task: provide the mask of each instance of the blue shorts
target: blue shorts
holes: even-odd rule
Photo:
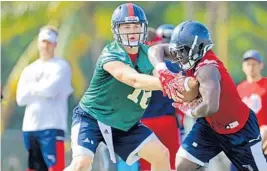
[[[100,142],[106,143],[103,137],[97,120],[77,106],[73,111],[72,126],[71,138],[72,144],[73,157],[83,155],[88,155],[93,157]],[[157,138],[153,132],[149,128],[145,126],[140,122],[137,122],[131,129],[126,132],[115,128],[111,128],[113,143],[114,150],[116,154],[120,156],[130,166],[140,158],[136,155],[139,151],[145,144],[154,139]]]
[[[258,123],[255,114],[251,111],[247,122],[243,128],[239,131],[233,134],[229,134],[225,135],[216,133],[210,126],[204,118],[199,118],[196,122],[191,131],[185,139],[182,144],[182,149],[181,147],[176,155],[187,159],[202,166],[206,165],[210,160],[222,151],[226,154],[226,155],[239,170],[266,170],[267,168],[266,158],[264,157],[261,145],[262,144],[261,139]]]
[[[65,166],[64,149],[64,132],[63,130],[51,129],[46,129],[48,130],[38,131],[27,131],[23,132],[25,146],[29,154],[28,163],[28,169],[31,170],[45,171],[50,170],[52,171],[63,170]]]

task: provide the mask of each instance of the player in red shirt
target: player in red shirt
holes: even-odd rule
[[[189,103],[183,103],[181,99],[183,98],[179,92],[175,93],[181,98],[173,98],[178,102],[173,105],[181,110],[187,115],[196,118],[198,118],[191,131],[183,142],[176,155],[176,160],[177,170],[181,171],[186,170],[197,170],[204,166],[214,157],[222,151],[224,152],[236,167],[240,170],[258,170],[262,171],[267,169],[267,163],[261,148],[261,139],[259,127],[255,113],[246,106],[242,101],[237,91],[233,81],[223,64],[214,53],[211,49],[213,45],[209,31],[207,27],[201,23],[194,21],[185,21],[175,28],[171,38],[170,44],[158,45],[152,46],[149,51],[149,57],[152,63],[159,72],[166,68],[163,62],[165,56],[172,58],[173,62],[179,64],[182,69],[186,71],[187,76],[193,76],[198,80],[200,85],[199,90],[200,94],[199,98]],[[174,73],[169,73],[170,77],[174,77]],[[177,80],[173,85],[178,84]]]
[[[267,155],[267,78],[262,76],[261,71],[262,70],[264,65],[263,62],[262,58],[259,52],[255,50],[248,50],[243,56],[243,70],[246,76],[246,80],[240,83],[237,87],[238,92],[244,103],[255,112],[259,123],[263,143],[263,147],[265,155]]]

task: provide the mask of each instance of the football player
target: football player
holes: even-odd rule
[[[169,43],[171,38],[171,36],[175,27],[173,26],[175,25],[169,24],[164,24],[160,25],[156,30],[156,33],[158,37],[160,37],[162,41],[160,42],[163,43]]]
[[[187,76],[195,77],[200,83],[199,91],[201,97],[189,103],[183,103],[182,98],[174,99],[179,102],[172,104],[181,110],[187,115],[196,118],[198,118],[191,131],[183,142],[177,153],[176,160],[177,170],[181,171],[186,170],[197,170],[206,165],[214,156],[223,151],[239,170],[266,170],[267,164],[261,146],[261,137],[257,119],[254,112],[247,107],[242,101],[237,91],[233,81],[223,64],[218,58],[212,50],[213,45],[210,33],[207,27],[202,23],[195,21],[184,21],[175,28],[171,38],[170,44],[158,45],[152,46],[149,51],[149,57],[152,63],[158,70],[166,68],[164,61],[164,56],[168,56],[184,70]],[[180,87],[177,97],[180,97],[182,87]]]
[[[154,171],[170,171],[169,155],[169,151],[159,140],[152,131],[141,123],[140,120],[149,102],[151,95],[151,90],[162,90],[170,97],[174,96],[174,88],[169,82],[176,80],[172,78],[167,78],[171,71],[167,69],[159,73],[155,72],[159,77],[152,76],[154,69],[149,60],[147,55],[148,47],[144,43],[146,38],[148,21],[142,8],[132,3],[127,3],[121,5],[114,10],[112,17],[112,29],[115,40],[104,48],[97,62],[94,74],[89,87],[84,94],[78,105],[74,110],[73,115],[71,138],[72,142],[73,159],[70,166],[64,170],[69,171],[86,171],[90,170],[93,160],[94,154],[99,143],[103,141],[106,143],[110,153],[111,160],[116,163],[115,152],[129,165],[134,164],[140,157],[150,162]]]
[[[177,127],[178,125],[176,115],[176,109],[172,106],[173,100],[163,96],[162,91],[153,91],[151,99],[149,104],[143,116],[142,123],[150,128],[156,135],[160,140],[168,149],[170,153],[170,159],[171,169],[175,171],[175,155],[179,147],[180,141],[180,133]],[[171,33],[175,27],[169,24],[165,24],[160,26],[157,30],[150,28],[148,30],[148,40],[145,44],[154,45],[160,43],[164,43],[169,42],[171,37]],[[172,63],[166,60],[165,62],[169,70],[176,73],[180,72],[181,70],[178,65]],[[151,169],[150,164],[141,158],[140,163],[140,171],[150,171]],[[168,134],[165,133],[168,132]]]

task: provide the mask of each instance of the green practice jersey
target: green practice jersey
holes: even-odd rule
[[[151,95],[151,91],[145,91],[140,89],[136,89],[125,84],[117,80],[106,71],[103,69],[103,65],[108,62],[113,61],[120,61],[128,65],[136,70],[137,72],[152,75],[153,67],[148,58],[147,53],[149,47],[145,45],[139,45],[139,51],[138,56],[134,64],[132,62],[126,51],[124,49],[117,41],[113,41],[104,48],[97,62],[95,70],[89,87],[83,96],[80,102],[81,108],[88,113],[101,122],[112,127],[122,130],[126,131],[128,130],[141,119],[144,112],[149,102]]]

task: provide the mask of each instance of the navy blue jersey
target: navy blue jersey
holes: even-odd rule
[[[147,118],[156,117],[164,115],[171,115],[175,114],[175,110],[173,106],[172,108],[172,104],[173,100],[168,98],[169,97],[164,97],[162,91],[153,91],[152,94],[152,98],[151,96],[150,102],[145,112],[144,113],[143,118]],[[172,63],[169,61],[165,61],[166,64],[169,70],[175,73],[177,73],[181,71],[181,70],[177,64]]]

